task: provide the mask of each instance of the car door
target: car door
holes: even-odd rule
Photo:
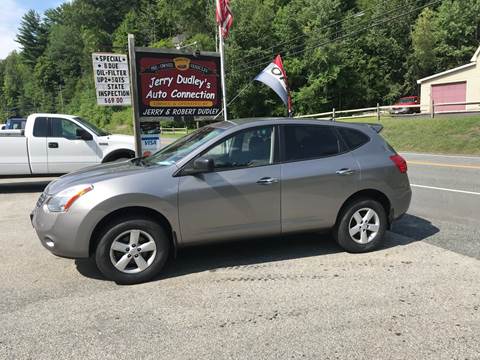
[[[188,243],[247,237],[252,236],[280,234],[280,165],[275,163],[276,145],[275,126],[263,126],[248,129],[238,132],[221,141],[202,154],[200,158],[213,159],[215,164],[214,171],[200,174],[181,176],[179,182],[179,213],[182,241]]]
[[[50,126],[50,131],[47,140],[48,166],[49,173],[65,173],[96,164],[100,161],[97,152],[97,146],[91,134],[71,120],[63,118],[49,118]],[[81,134],[89,134],[83,139]]]
[[[360,175],[360,169],[354,157],[348,152],[334,127],[322,124],[314,125],[283,125],[281,129],[282,139],[281,154],[282,162],[281,169],[282,189],[281,193],[282,215],[282,232],[289,232],[329,228],[334,225],[339,210],[345,200],[355,191]]]
[[[32,131],[32,135],[27,139],[28,143],[28,150],[30,162],[30,166],[32,174],[47,174],[48,172],[47,138],[49,129],[48,118],[46,117],[37,117],[31,120],[35,121],[34,122]]]

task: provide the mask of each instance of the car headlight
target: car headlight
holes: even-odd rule
[[[51,197],[46,205],[49,211],[54,212],[66,212],[73,204],[79,198],[92,190],[93,190],[93,185],[78,185],[66,189]]]

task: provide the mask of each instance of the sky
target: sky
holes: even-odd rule
[[[0,0],[0,59],[4,59],[11,51],[19,49],[19,44],[15,42],[18,27],[21,21],[22,16],[30,9],[34,9],[41,14],[47,9],[56,7],[65,1],[59,0]]]

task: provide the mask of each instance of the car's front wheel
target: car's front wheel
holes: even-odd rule
[[[169,239],[164,229],[157,222],[147,219],[124,218],[109,224],[105,227],[97,246],[95,254],[95,261],[100,271],[109,279],[121,284],[134,284],[144,282],[150,280],[159,273],[165,264],[168,257],[170,245]]]
[[[370,251],[378,247],[383,240],[387,227],[387,217],[386,212],[382,204],[375,200],[371,199],[359,199],[352,202],[346,206],[340,215],[335,231],[336,239],[340,246],[349,252],[357,253]]]

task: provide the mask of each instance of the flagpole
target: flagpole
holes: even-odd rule
[[[223,109],[224,121],[228,121],[227,106],[227,99],[226,90],[225,75],[224,44],[222,30],[222,28],[220,24],[218,27],[219,48],[220,56],[221,78],[222,91],[223,103]],[[216,4],[218,10],[219,7],[219,0],[216,0]]]

